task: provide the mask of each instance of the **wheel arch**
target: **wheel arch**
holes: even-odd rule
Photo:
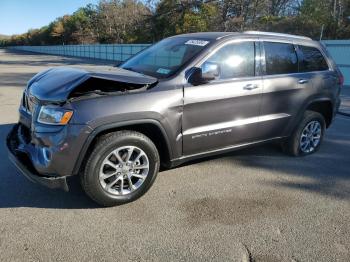
[[[78,159],[74,167],[73,171],[73,175],[78,174],[87,158],[88,155],[92,150],[97,141],[103,136],[116,131],[123,130],[131,130],[139,132],[149,137],[153,142],[156,146],[159,153],[162,165],[166,166],[170,166],[170,161],[173,157],[173,154],[168,136],[164,128],[159,121],[152,119],[144,119],[138,120],[126,121],[114,123],[107,124],[100,126],[93,130],[89,136],[86,140],[83,147],[80,152]]]
[[[330,99],[321,99],[319,100],[314,100],[310,102],[307,106],[305,110],[308,110],[320,113],[324,118],[326,123],[326,127],[328,128],[332,122],[333,118],[333,105]]]
[[[289,137],[298,125],[298,124],[302,119],[306,111],[309,110],[317,112],[324,116],[326,123],[326,127],[328,128],[332,122],[334,115],[333,108],[333,104],[332,100],[328,98],[318,97],[314,97],[303,104],[297,112],[290,124],[285,127],[284,132],[284,137]]]

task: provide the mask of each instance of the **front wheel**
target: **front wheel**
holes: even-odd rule
[[[289,138],[282,142],[282,147],[285,152],[291,155],[296,156],[303,156],[311,154],[317,151],[320,147],[324,135],[326,124],[323,116],[317,112],[311,111],[306,111],[301,122],[300,123]]]
[[[105,136],[99,139],[86,164],[85,170],[81,175],[81,180],[82,186],[87,195],[100,205],[107,206],[115,206],[133,201],[145,194],[153,183],[157,175],[159,168],[159,157],[157,149],[153,142],[147,137],[139,132],[129,131],[119,131]]]

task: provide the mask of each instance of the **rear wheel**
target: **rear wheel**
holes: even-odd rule
[[[153,183],[157,175],[159,168],[159,157],[157,149],[151,140],[143,134],[132,131],[119,131],[108,135],[99,140],[88,160],[84,171],[81,175],[82,186],[86,193],[96,202],[104,206],[112,206],[127,203],[137,199],[147,192]]]
[[[316,112],[312,111],[306,111],[301,122],[296,128],[291,136],[282,143],[282,147],[285,152],[291,155],[296,156],[302,156],[311,154],[317,151],[320,147],[321,143],[323,139],[325,128],[325,122],[324,117],[320,114]]]

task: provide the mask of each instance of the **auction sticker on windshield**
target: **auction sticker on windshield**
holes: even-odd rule
[[[169,69],[161,68],[160,68],[155,72],[162,74],[167,74],[171,71]]]
[[[208,44],[209,42],[210,41],[200,40],[187,40],[189,41],[185,42],[185,44],[190,45],[204,46]]]

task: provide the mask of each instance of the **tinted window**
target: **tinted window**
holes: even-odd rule
[[[317,48],[305,46],[298,46],[301,51],[303,55],[302,60],[300,63],[300,69],[302,72],[319,71],[329,70],[327,63],[322,54]]]
[[[269,75],[294,73],[298,72],[298,61],[294,46],[291,44],[283,43],[265,42],[264,45],[265,49],[266,65],[266,73]]]
[[[241,77],[247,77],[254,76],[255,72],[255,53],[254,42],[245,42],[241,43],[235,43],[226,45],[220,49],[205,62],[215,63],[218,64],[220,68],[220,72],[219,79],[225,79]]]

